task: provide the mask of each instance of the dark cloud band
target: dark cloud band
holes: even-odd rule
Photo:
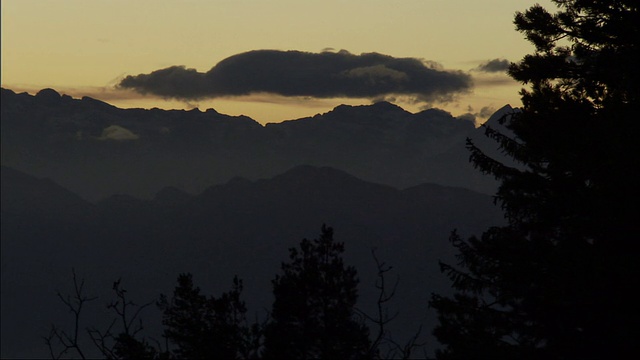
[[[126,77],[119,83],[119,87],[161,96],[182,99],[196,99],[246,95],[263,92],[289,96],[307,96],[320,98],[343,97],[358,97],[371,98],[392,95],[403,95],[412,96],[421,101],[434,101],[448,99],[455,94],[469,91],[472,85],[471,76],[460,71],[445,71],[430,63],[413,58],[395,58],[391,56],[375,53],[352,54],[346,51],[313,53],[294,51],[256,50],[235,55],[221,61],[205,74],[182,66],[174,66],[149,73]]]

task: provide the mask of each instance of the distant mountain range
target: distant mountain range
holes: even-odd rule
[[[164,187],[172,186],[195,195],[211,185],[224,183],[237,175],[252,180],[272,177],[298,165],[328,166],[345,171],[368,181],[404,188],[424,183],[463,187],[486,193],[493,193],[497,184],[493,179],[481,175],[469,164],[465,141],[467,137],[482,139],[482,131],[475,128],[473,122],[455,117],[442,110],[432,109],[413,114],[385,101],[368,106],[339,106],[325,114],[263,126],[248,117],[223,115],[212,109],[203,112],[199,110],[121,109],[91,98],[74,99],[50,89],[43,90],[34,96],[1,89],[1,163],[30,174],[51,179],[91,201],[119,193],[148,198]],[[512,110],[507,106],[496,113],[492,120]]]
[[[390,328],[398,339],[407,338],[421,323],[430,330],[435,321],[427,306],[428,295],[434,291],[447,292],[448,284],[439,271],[438,260],[455,262],[447,236],[456,227],[461,234],[478,233],[488,226],[501,223],[500,209],[492,205],[491,197],[464,189],[425,184],[402,190],[361,180],[341,171],[326,167],[299,166],[273,178],[255,181],[239,178],[209,188],[195,196],[174,188],[164,188],[152,200],[142,200],[126,195],[114,195],[93,205],[49,180],[38,179],[10,168],[2,167],[1,231],[2,241],[2,357],[40,356],[47,353],[40,336],[47,335],[51,322],[68,326],[70,317],[55,295],[57,290],[70,292],[72,267],[87,280],[87,291],[101,298],[87,308],[85,325],[103,325],[108,320],[104,307],[110,297],[111,282],[121,277],[134,299],[140,301],[152,299],[160,293],[170,294],[178,273],[192,272],[197,283],[206,293],[217,294],[227,290],[235,273],[245,280],[245,298],[252,312],[262,315],[271,303],[271,281],[288,255],[287,249],[297,245],[302,238],[316,238],[323,222],[336,228],[336,240],[346,242],[346,261],[357,267],[360,276],[361,308],[372,311],[376,295],[374,285],[376,270],[370,251],[376,247],[378,257],[395,268],[390,280],[400,277],[400,288],[391,309],[402,313]],[[149,332],[157,334],[159,313],[151,308],[145,317]]]
[[[432,292],[447,293],[450,284],[439,271],[438,261],[456,262],[448,237],[454,228],[465,237],[505,221],[490,197],[496,186],[495,180],[482,176],[469,164],[465,141],[468,136],[494,156],[500,156],[491,142],[470,122],[435,108],[413,114],[385,101],[368,106],[339,106],[327,113],[263,126],[251,119],[198,110],[121,109],[91,98],[74,99],[47,88],[34,96],[1,90],[1,319],[1,358],[43,357],[49,355],[41,337],[49,333],[51,322],[68,328],[71,319],[55,292],[70,293],[72,267],[86,280],[86,292],[100,297],[88,307],[81,326],[106,326],[110,317],[104,306],[112,298],[111,285],[119,276],[135,301],[149,301],[161,293],[169,294],[179,273],[193,272],[195,281],[207,294],[216,295],[228,290],[235,274],[245,280],[245,298],[250,310],[262,317],[271,304],[271,282],[291,248],[305,238],[317,238],[323,223],[335,228],[335,238],[346,243],[345,260],[360,271],[361,308],[372,313],[377,294],[373,285],[377,274],[371,251],[394,268],[390,278],[401,281],[390,311],[399,310],[400,316],[389,328],[397,340],[407,340],[422,323],[432,351],[437,345],[429,335],[436,317],[426,304]],[[148,333],[158,336],[159,310],[152,308],[143,316]],[[497,119],[514,110],[505,106],[487,121],[498,127]]]

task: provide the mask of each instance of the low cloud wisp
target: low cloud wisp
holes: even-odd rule
[[[325,98],[343,97],[350,98],[377,98],[397,95],[410,97],[419,102],[449,101],[456,95],[469,92],[472,86],[471,76],[461,71],[445,71],[436,64],[414,58],[398,58],[377,53],[352,54],[346,51],[313,53],[297,51],[256,50],[235,55],[222,60],[207,72],[201,72],[181,66],[173,66],[148,73],[125,77],[117,86],[122,89],[131,89],[143,94],[149,94],[182,100],[189,100],[268,93],[286,96]]]
[[[476,68],[474,70],[482,72],[495,73],[502,72],[506,72],[510,66],[510,62],[505,59],[501,59],[497,58],[492,60],[487,61],[481,64]]]

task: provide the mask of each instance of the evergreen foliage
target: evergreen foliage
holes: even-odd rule
[[[254,346],[257,336],[255,327],[248,327],[246,319],[246,307],[244,302],[239,299],[242,292],[242,281],[235,277],[233,283],[232,291],[222,294],[219,298],[207,297],[201,294],[199,287],[194,287],[191,274],[181,274],[178,278],[178,285],[175,289],[172,299],[162,296],[159,304],[164,311],[163,322],[166,327],[164,334],[167,339],[177,347],[173,352],[176,357],[194,359],[233,359],[250,358],[256,355],[257,347]]]
[[[510,138],[488,127],[485,134],[498,142],[503,153],[513,159],[519,166],[509,166],[487,156],[470,141],[471,161],[481,171],[502,181],[495,198],[504,210],[508,226],[490,228],[479,238],[464,240],[454,232],[450,239],[458,251],[458,267],[442,263],[441,268],[450,278],[456,293],[452,298],[434,294],[430,303],[439,313],[439,325],[433,332],[445,347],[437,354],[440,359],[597,359],[626,357],[640,350],[634,335],[640,317],[631,293],[638,271],[635,241],[638,232],[636,202],[638,198],[637,146],[634,140],[638,130],[640,39],[640,4],[634,0],[553,0],[560,9],[554,15],[538,5],[515,15],[515,25],[535,47],[534,53],[511,65],[509,73],[515,79],[531,87],[521,91],[523,108],[502,118],[501,123],[515,135]]]
[[[290,262],[282,264],[282,275],[277,275],[273,283],[274,301],[270,320],[265,329],[264,359],[356,359],[372,357],[368,328],[355,317],[355,305],[358,297],[357,290],[358,279],[355,267],[345,266],[341,256],[344,251],[344,244],[333,241],[333,228],[323,226],[321,236],[313,241],[305,239],[300,243],[300,248],[290,248]]]
[[[143,340],[138,340],[133,335],[122,333],[115,338],[115,343],[112,351],[107,358],[120,359],[136,359],[141,360],[164,359],[168,358],[168,354],[160,352]]]
[[[127,298],[127,291],[118,279],[113,286],[117,298],[106,306],[118,315],[107,329],[102,331],[92,327],[86,330],[96,349],[108,359],[362,359],[379,357],[378,346],[384,333],[379,334],[374,346],[369,339],[369,329],[358,315],[355,305],[358,298],[357,286],[359,281],[354,267],[345,265],[342,258],[344,244],[333,241],[333,229],[323,225],[320,238],[312,241],[303,238],[299,248],[290,248],[290,262],[282,264],[283,275],[277,275],[273,283],[275,300],[270,318],[263,324],[249,325],[246,318],[247,308],[241,298],[243,287],[242,281],[235,276],[231,290],[218,297],[202,295],[189,273],[179,275],[172,297],[161,295],[157,303],[163,314],[165,347],[155,340],[155,347],[138,334],[143,330],[140,314],[151,302],[138,305]],[[84,280],[78,281],[74,272],[74,294],[69,296],[57,295],[75,316],[75,326],[71,332],[66,332],[55,325],[44,339],[49,347],[51,358],[59,358],[71,352],[82,358],[86,357],[78,339],[81,310],[84,304],[95,299],[83,293]],[[422,346],[416,342],[419,332],[403,347],[393,342],[403,356]],[[390,300],[393,295],[386,295],[384,285],[379,285],[385,301],[377,303],[381,310],[383,302]],[[378,323],[382,326],[391,320],[382,317]],[[383,273],[388,270],[377,263]]]

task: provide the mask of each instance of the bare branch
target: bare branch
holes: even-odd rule
[[[94,344],[106,358],[116,358],[112,350],[112,345],[107,345],[107,339],[115,339],[111,331],[117,320],[118,319],[113,319],[111,323],[108,327],[103,333],[95,328],[88,328],[87,331],[91,339]]]
[[[57,291],[57,296],[74,316],[74,320],[73,335],[69,335],[64,331],[53,325],[51,330],[48,336],[44,337],[45,342],[48,346],[51,358],[55,359],[59,359],[69,351],[74,350],[82,360],[86,358],[79,344],[79,340],[80,317],[84,304],[87,302],[97,299],[97,297],[89,297],[84,294],[84,279],[79,280],[74,268],[72,268],[74,291],[73,296],[69,295],[63,296],[61,292]],[[61,344],[62,348],[57,355],[54,349],[54,342]]]
[[[426,345],[426,341],[424,342],[417,342],[421,334],[423,326],[421,324],[418,329],[412,338],[407,341],[404,346],[401,345],[392,339],[389,339],[389,342],[392,346],[396,350],[401,354],[401,359],[411,359],[413,351],[418,348],[422,348]]]
[[[399,275],[396,279],[390,291],[387,289],[386,274],[394,268],[379,260],[376,254],[376,248],[372,248],[371,252],[378,271],[378,277],[374,285],[379,291],[377,302],[377,312],[376,316],[372,316],[359,309],[355,309],[359,314],[376,325],[378,330],[375,338],[372,343],[369,351],[372,356],[380,358],[380,348],[385,343],[388,349],[383,358],[396,358],[399,356],[403,359],[409,359],[413,351],[419,348],[424,347],[425,343],[418,342],[422,329],[422,324],[412,338],[403,346],[392,339],[385,326],[392,321],[399,315],[398,310],[390,317],[387,305],[395,296],[399,283]]]
[[[143,330],[142,319],[139,318],[141,311],[147,307],[155,303],[155,301],[151,301],[141,305],[138,305],[132,301],[128,301],[126,297],[127,290],[121,287],[121,279],[119,279],[113,283],[113,289],[117,296],[117,300],[113,301],[107,305],[107,308],[114,310],[119,317],[122,323],[124,331],[124,334],[133,336]],[[127,312],[130,307],[134,307],[135,311],[131,317],[127,317]],[[138,326],[132,328],[133,324],[138,319]]]

